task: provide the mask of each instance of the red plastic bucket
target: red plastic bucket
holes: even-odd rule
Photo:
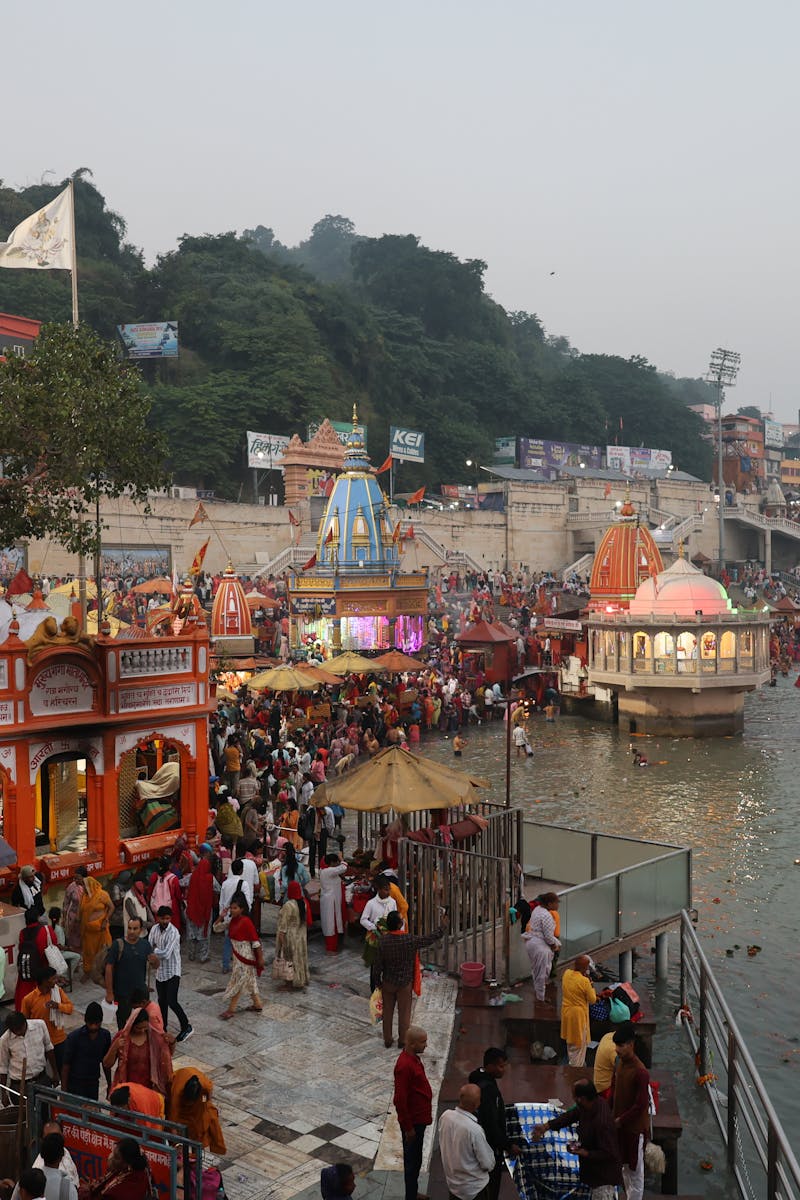
[[[479,987],[483,982],[485,970],[485,964],[478,962],[464,962],[460,968],[460,974],[462,983],[464,987]]]

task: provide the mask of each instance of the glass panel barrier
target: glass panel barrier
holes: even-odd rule
[[[560,908],[562,950],[561,957],[566,958],[612,941],[617,937],[617,900],[616,877],[611,877],[595,881],[562,893]]]
[[[523,848],[522,863],[524,868],[543,868],[538,874],[558,882],[568,884],[579,884],[591,879],[591,834],[558,826],[548,826],[524,821],[522,838]],[[529,889],[535,886],[535,880],[529,884]]]
[[[622,936],[628,935],[678,913],[689,904],[687,877],[687,851],[678,851],[675,855],[623,871],[620,876],[620,901]]]

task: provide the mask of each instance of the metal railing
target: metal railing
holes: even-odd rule
[[[701,946],[688,913],[683,912],[681,922],[681,996],[693,1015],[683,1023],[698,1063],[698,1076],[710,1076],[705,1085],[712,1110],[726,1145],[727,1160],[744,1200],[796,1200],[800,1195],[800,1166],[775,1111]]]
[[[382,835],[381,830],[396,817],[393,809],[387,813],[363,811],[357,813],[357,837],[359,846],[373,846]],[[445,825],[449,825],[464,819],[474,812],[490,819],[490,829],[492,824],[491,819],[495,814],[506,811],[504,804],[488,801],[482,801],[476,804],[461,805],[445,810],[437,810],[437,815]],[[415,832],[431,825],[431,810],[424,809],[401,814],[405,832]]]
[[[399,845],[400,886],[409,899],[410,931],[416,934],[429,934],[439,927],[444,908],[448,910],[449,921],[446,936],[421,952],[424,961],[432,963],[451,973],[456,973],[464,962],[483,962],[487,978],[509,979],[509,913],[513,883],[513,861],[519,846],[521,809],[502,809],[489,817],[489,825],[465,848],[458,846],[432,845],[405,839]]]

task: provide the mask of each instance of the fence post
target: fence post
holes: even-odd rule
[[[700,1062],[700,1072],[704,1074],[708,1072],[707,1051],[707,1036],[706,1029],[707,1015],[706,1011],[707,999],[707,988],[708,982],[704,964],[700,962],[699,1000],[700,1006],[698,1031]]]
[[[735,1090],[737,1066],[736,1053],[736,1040],[733,1033],[729,1028],[728,1032],[727,1073],[727,1161],[730,1168],[735,1167],[736,1155],[736,1094]]]
[[[774,1200],[778,1193],[777,1151],[778,1145],[777,1133],[772,1120],[768,1118],[767,1147],[767,1200]]]

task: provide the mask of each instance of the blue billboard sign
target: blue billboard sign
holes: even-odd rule
[[[424,463],[424,444],[425,436],[422,432],[392,426],[390,430],[390,455],[395,459],[420,463]]]

